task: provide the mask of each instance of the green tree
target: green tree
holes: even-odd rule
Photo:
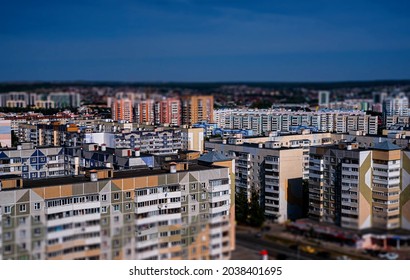
[[[13,132],[15,131],[11,131],[11,134],[12,146],[15,147],[18,145],[19,141],[18,136]]]
[[[249,207],[248,202],[246,190],[244,188],[240,188],[239,193],[238,190],[235,194],[235,212],[236,220],[238,223],[245,224],[248,222],[249,211]]]
[[[260,205],[259,198],[259,194],[256,190],[252,190],[251,195],[251,199],[249,207],[249,225],[250,225],[254,227],[261,227],[265,220],[264,211],[262,207]]]

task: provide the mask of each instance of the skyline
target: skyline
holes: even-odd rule
[[[124,1],[120,5],[114,1],[72,1],[68,3],[57,3],[46,1],[25,4],[23,8],[13,3],[7,3],[0,20],[0,81],[62,81],[71,80],[145,82],[200,82],[247,81],[314,82],[371,80],[410,79],[410,37],[406,27],[410,22],[407,16],[410,6],[406,1],[362,1],[358,3],[351,1],[317,1],[306,3],[299,1],[288,3],[265,1],[251,4],[247,1],[200,1],[190,0],[162,1]]]

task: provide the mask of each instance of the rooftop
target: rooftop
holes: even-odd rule
[[[60,177],[43,179],[33,180],[23,180],[23,188],[33,188],[53,186],[82,183],[91,182],[89,177],[82,176],[68,176],[64,177]],[[139,177],[153,176],[157,175],[166,174],[170,174],[169,170],[159,169],[136,169],[138,170],[115,171],[112,179],[121,179]],[[200,164],[190,162],[188,170],[177,171],[177,173],[182,173],[187,172],[198,171],[223,168],[218,166],[212,166],[198,165]],[[105,181],[111,179],[101,179],[98,181]]]
[[[386,141],[384,142],[378,143],[375,145],[374,145],[373,149],[378,150],[383,150],[387,151],[396,150],[400,150],[402,149],[398,146],[394,144],[393,145],[390,141]]]
[[[221,154],[215,151],[211,151],[201,156],[198,160],[204,162],[211,163],[216,162],[227,161],[232,160]]]

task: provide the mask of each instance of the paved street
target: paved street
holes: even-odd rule
[[[236,245],[237,249],[235,251],[232,255],[232,259],[244,259],[248,260],[253,259],[253,260],[262,258],[258,253],[262,250],[267,250],[269,255],[269,259],[285,258],[288,259],[321,259],[314,255],[301,252],[296,249],[292,249],[287,246],[283,245],[278,242],[271,241],[264,238],[260,238],[255,236],[255,234],[249,234],[249,232],[238,231],[236,237]]]
[[[269,259],[289,259],[293,260],[302,259],[309,259],[313,260],[324,259],[336,259],[341,257],[348,259],[372,259],[369,255],[365,255],[351,247],[343,247],[336,243],[325,242],[316,240],[308,239],[302,236],[292,234],[285,230],[284,225],[272,224],[269,231],[261,233],[258,229],[241,226],[237,227],[236,238],[236,249],[232,255],[232,259],[239,259],[250,260],[261,259],[259,252],[262,250],[267,250],[269,254]],[[304,252],[301,248],[308,246],[314,249],[313,253]]]

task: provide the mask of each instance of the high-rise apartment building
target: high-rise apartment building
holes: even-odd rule
[[[47,95],[45,95],[47,101],[51,101],[54,105],[54,108],[78,108],[80,105],[81,100],[81,96],[79,93],[75,92],[52,92]]]
[[[372,95],[373,99],[373,103],[376,104],[383,104],[385,99],[387,98],[387,93],[385,92],[373,92]]]
[[[85,176],[29,181],[23,181],[18,177],[2,177],[0,192],[0,216],[2,238],[0,242],[0,259],[50,259],[54,260],[71,259],[160,259],[229,259],[235,245],[234,212],[234,181],[232,161],[225,158],[215,159],[210,155],[199,159],[197,163],[176,163],[170,163],[168,169],[114,172],[110,169],[101,168],[88,170]]]
[[[409,102],[407,96],[403,93],[399,93],[398,95],[386,98],[383,103],[383,114],[385,118],[388,116],[409,116]]]
[[[154,116],[154,107],[155,101],[152,99],[147,99],[145,100],[139,100],[134,102],[135,122],[141,124],[154,124],[155,119]]]
[[[318,94],[318,105],[321,107],[328,107],[330,102],[330,92],[328,91],[319,91]]]
[[[302,182],[304,175],[308,173],[309,151],[309,141],[306,140],[287,148],[278,147],[274,147],[274,143],[257,144],[242,143],[238,144],[219,142],[206,142],[206,149],[216,151],[222,155],[235,159],[235,173],[236,191],[245,190],[249,200],[253,190],[257,191],[260,195],[260,200],[261,204],[265,210],[265,216],[269,219],[282,223],[290,219],[302,218],[303,214],[303,197]]]
[[[131,99],[127,98],[123,98],[119,97],[112,100],[112,108],[111,106],[112,112],[112,119],[116,121],[120,121],[119,120],[132,122],[133,120],[133,103]]]
[[[18,92],[7,92],[9,93],[4,93],[0,94],[0,107],[22,107],[24,108],[28,106],[31,106],[35,105],[35,102],[38,98],[36,93]]]
[[[179,98],[171,97],[169,98],[164,98],[161,100],[156,102],[155,105],[155,124],[168,124],[174,126],[180,126],[181,124],[182,119],[181,112],[182,114],[181,106],[181,102]]]
[[[194,96],[184,96],[181,98],[182,106],[182,123],[190,125],[203,121],[212,122],[213,120],[213,115],[214,101],[213,96],[198,96],[192,95]]]
[[[391,229],[400,228],[400,184],[401,148],[387,141],[374,145],[372,149],[360,149],[357,143],[341,143],[337,145],[330,145],[310,148],[309,187],[309,217],[321,221],[335,224],[345,228],[358,229],[372,228]]]

